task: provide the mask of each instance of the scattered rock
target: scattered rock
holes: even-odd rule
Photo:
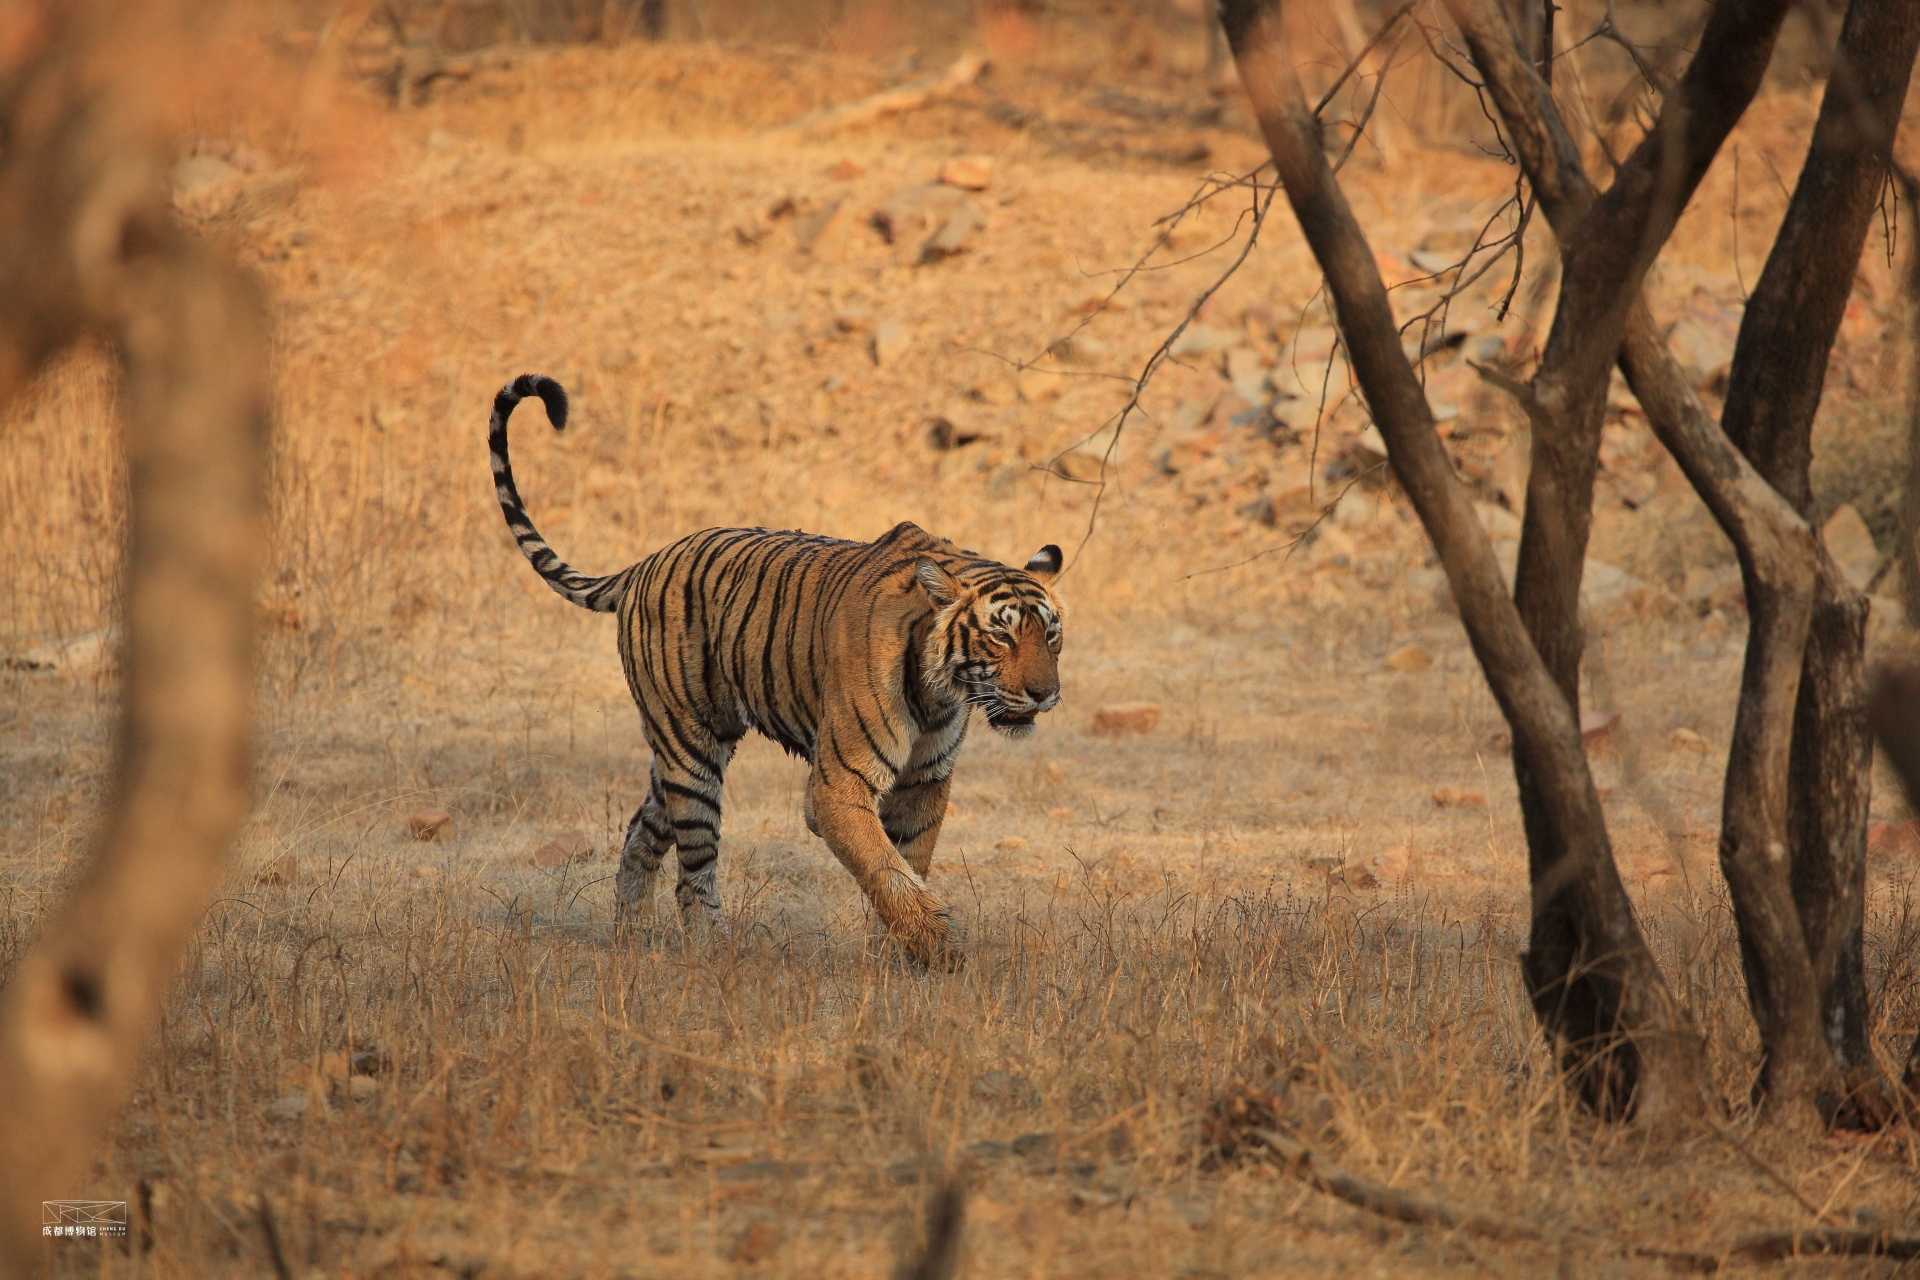
[[[1407,849],[1392,849],[1373,854],[1366,864],[1376,880],[1383,884],[1402,884],[1411,879],[1414,871],[1413,858]]]
[[[918,258],[921,263],[935,262],[962,252],[973,234],[985,224],[984,215],[973,202],[963,200],[942,222],[937,230],[923,245]]]
[[[742,1233],[729,1254],[729,1260],[737,1265],[750,1266],[765,1260],[772,1255],[781,1243],[781,1233],[772,1225],[763,1221],[755,1221]]]
[[[1738,565],[1724,565],[1710,568],[1689,568],[1682,577],[1680,591],[1681,599],[1699,615],[1718,610],[1745,610],[1744,584]]]
[[[1031,404],[1042,404],[1057,400],[1070,386],[1070,378],[1067,373],[1057,368],[1053,361],[1047,360],[1020,370],[1016,376],[1016,387],[1021,400]]]
[[[1522,521],[1507,509],[1491,503],[1478,502],[1474,504],[1477,517],[1490,538],[1498,540],[1517,540],[1522,534]]]
[[[1353,440],[1363,468],[1374,468],[1386,462],[1388,453],[1384,438],[1376,425],[1369,423]]]
[[[1582,739],[1590,748],[1612,744],[1615,732],[1621,721],[1620,713],[1611,711],[1587,711],[1582,713],[1580,723]]]
[[[837,312],[834,319],[835,328],[841,333],[856,334],[872,333],[874,321],[870,313],[860,308],[848,307]]]
[[[281,1120],[291,1120],[301,1118],[307,1110],[308,1098],[304,1092],[283,1094],[267,1106],[266,1113],[270,1119]]]
[[[1709,744],[1701,735],[1690,729],[1682,727],[1674,729],[1669,733],[1667,741],[1670,751],[1693,751],[1705,754],[1709,749]]]
[[[408,819],[408,832],[412,839],[419,841],[435,841],[447,827],[451,819],[451,814],[445,809],[431,808],[417,811],[411,814]]]
[[[1674,610],[1676,603],[1671,596],[1618,567],[1604,561],[1590,558],[1584,562],[1580,594],[1581,606],[1597,624],[1606,625],[1625,616],[1640,617],[1665,616]]]
[[[985,190],[991,182],[994,166],[994,159],[991,155],[979,154],[969,154],[954,157],[946,161],[939,170],[938,179],[941,183],[971,191]]]
[[[1202,430],[1189,433],[1175,440],[1161,455],[1160,464],[1163,471],[1174,474],[1192,470],[1196,465],[1217,451],[1221,443],[1220,435],[1212,430]]]
[[[1433,658],[1427,650],[1417,643],[1409,642],[1390,653],[1386,659],[1386,666],[1391,670],[1397,672],[1411,672],[1427,670],[1433,665]]]
[[[1225,350],[1242,342],[1240,331],[1195,323],[1188,326],[1175,341],[1170,350],[1170,354],[1175,357],[1199,355]]]
[[[377,1098],[380,1092],[380,1082],[369,1076],[357,1075],[349,1078],[347,1082],[348,1097],[357,1102],[369,1102]]]
[[[1486,798],[1482,793],[1471,790],[1446,786],[1434,788],[1432,799],[1436,806],[1449,808],[1456,807],[1486,807]]]
[[[1274,402],[1269,411],[1275,422],[1297,435],[1308,435],[1319,424],[1322,408],[1320,400],[1317,396],[1286,395]]]
[[[733,236],[740,244],[749,246],[759,244],[773,230],[773,223],[765,213],[757,209],[747,212],[736,219],[732,227]]]
[[[1057,359],[1084,366],[1097,366],[1113,353],[1113,348],[1111,344],[1090,334],[1083,332],[1053,344],[1049,351]]]
[[[879,367],[884,367],[897,361],[911,345],[911,335],[905,326],[894,322],[882,322],[875,328],[871,344],[871,354],[874,364]]]
[[[1374,497],[1357,486],[1349,488],[1334,505],[1332,512],[1333,523],[1340,528],[1350,530],[1364,528],[1376,522],[1380,508]]]
[[[1023,1159],[1039,1162],[1047,1160],[1056,1155],[1059,1149],[1059,1139],[1054,1133],[1036,1132],[1015,1136],[1010,1145],[1012,1154]]]
[[[298,883],[298,864],[291,854],[283,854],[266,863],[255,875],[255,884],[265,887],[283,887]]]
[[[939,183],[903,187],[891,195],[873,212],[872,222],[889,244],[912,240],[938,227],[964,199],[961,189]]]
[[[1012,852],[1022,850],[1027,847],[1027,840],[1022,837],[1012,836],[1004,838],[997,842],[995,848],[1003,852]]]
[[[928,439],[933,448],[940,451],[950,451],[991,437],[978,411],[962,400],[953,404],[928,420]]]
[[[827,177],[837,181],[850,181],[863,175],[865,171],[861,165],[849,158],[842,158],[827,171]]]
[[[1641,882],[1647,882],[1662,876],[1671,876],[1677,874],[1677,867],[1671,860],[1663,856],[1647,855],[1633,859],[1629,869],[1629,878]]]
[[[243,170],[214,154],[196,154],[179,160],[168,173],[176,206],[186,212],[207,216],[219,213],[231,205],[238,194],[246,176]]]
[[[1236,394],[1251,404],[1265,403],[1270,397],[1271,391],[1269,383],[1270,366],[1260,352],[1251,347],[1243,345],[1227,349],[1225,372]]]
[[[1109,704],[1096,710],[1092,725],[1092,733],[1097,736],[1121,736],[1129,734],[1148,734],[1156,728],[1161,718],[1161,709],[1158,704],[1143,702]]]
[[[1696,289],[1667,334],[1667,345],[1694,385],[1702,390],[1723,391],[1737,338],[1740,320],[1739,314],[1703,287]]]
[[[532,856],[532,863],[540,869],[550,869],[573,863],[586,862],[593,856],[594,850],[588,837],[580,831],[575,830],[564,833],[539,847]]]
[[[1865,591],[1880,567],[1881,557],[1870,531],[1857,509],[1850,504],[1840,504],[1822,527],[1821,535],[1828,551],[1843,575],[1856,589]]]
[[[1200,1196],[1186,1193],[1175,1193],[1169,1200],[1171,1210],[1176,1220],[1193,1230],[1203,1230],[1213,1222],[1213,1212],[1211,1204]]]
[[[1041,1095],[1027,1078],[1004,1070],[990,1070],[974,1080],[970,1087],[970,1094],[975,1100],[1003,1107],[1028,1107],[1040,1105]]]
[[[363,1041],[351,1048],[348,1060],[350,1071],[358,1075],[372,1075],[392,1069],[392,1059],[383,1041],[377,1040]]]
[[[794,222],[793,232],[797,247],[804,252],[812,252],[831,231],[847,222],[844,203],[836,200]]]
[[[1639,509],[1652,500],[1659,490],[1659,478],[1650,471],[1638,471],[1625,476],[1618,481],[1616,490],[1624,505],[1632,509]]]
[[[1905,855],[1920,853],[1920,820],[1908,820],[1901,822],[1874,821],[1869,823],[1867,834],[1867,848],[1869,852]]]
[[[101,667],[112,652],[113,637],[110,629],[100,629],[68,640],[41,645],[5,659],[0,665],[17,670],[61,672],[73,675],[84,675]]]
[[[1087,483],[1096,483],[1104,476],[1108,466],[1104,448],[1090,448],[1082,446],[1070,450],[1054,458],[1050,468],[1054,474],[1076,481]]]

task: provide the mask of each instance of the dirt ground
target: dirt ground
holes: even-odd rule
[[[805,113],[938,70],[840,54],[694,43],[510,51],[454,65],[397,108],[374,82],[349,81],[304,117],[217,103],[179,176],[181,212],[259,268],[276,300],[280,414],[256,815],[138,1092],[86,1186],[47,1192],[133,1202],[138,1249],[62,1252],[63,1274],[260,1275],[393,1276],[873,1276],[913,1249],[929,1188],[957,1176],[969,1187],[964,1275],[1664,1274],[1657,1250],[1717,1251],[1749,1231],[1845,1221],[1912,1229],[1920,1215],[1912,1134],[1789,1138],[1744,1127],[1755,1047],[1713,849],[1745,621],[1730,553],[1620,387],[1608,424],[1589,579],[1591,743],[1621,870],[1731,1105],[1723,1133],[1662,1145],[1569,1112],[1516,978],[1527,913],[1524,847],[1502,725],[1408,505],[1385,482],[1284,200],[1244,264],[1201,310],[1116,440],[1112,425],[1144,363],[1237,253],[1250,225],[1259,146],[1236,100],[1194,90],[1199,43],[1138,63],[1138,84],[1076,77],[1006,35],[985,78],[922,111],[843,129],[775,131]],[[611,873],[648,761],[605,619],[565,606],[519,558],[495,507],[481,440],[492,391],[519,371],[551,373],[574,395],[575,423],[556,437],[529,405],[515,419],[515,466],[536,524],[573,565],[603,573],[697,527],[762,524],[868,539],[903,518],[1016,564],[1046,541],[1068,548],[1065,705],[1018,742],[974,727],[931,880],[967,933],[965,970],[928,977],[870,950],[865,902],[799,817],[804,766],[750,740],[727,775],[720,938],[613,937]],[[108,357],[71,358],[0,425],[0,654],[48,656],[0,667],[0,950],[10,962],[83,850],[99,807],[114,705],[110,647],[59,649],[107,624],[120,516]],[[1460,103],[1413,79],[1342,175],[1408,317],[1428,310],[1513,184]],[[1684,359],[1711,390],[1797,167],[1819,91],[1787,78],[1767,91],[1708,178],[1649,287]],[[1509,311],[1507,258],[1430,326],[1429,388],[1492,535],[1510,549],[1524,425],[1465,361],[1525,362],[1549,315],[1552,244],[1535,225]],[[1903,370],[1885,234],[1874,232],[1835,359],[1815,462],[1823,519],[1847,503],[1887,545]],[[1365,1216],[1265,1163],[1211,1160],[1199,1136],[1207,1106],[1234,1080],[1277,1084],[1289,1121],[1347,1167],[1389,1185],[1523,1219],[1544,1238],[1502,1244]],[[1875,836],[1868,932],[1878,1037],[1891,1053],[1915,1034],[1915,849]],[[971,239],[954,255],[921,261],[926,225],[887,242],[871,215],[963,153],[994,158]],[[1149,734],[1094,736],[1098,707],[1146,700],[1163,712]],[[1898,606],[1876,596],[1875,645],[1905,644]],[[409,839],[407,815],[441,807],[452,816],[435,842]],[[261,52],[297,86],[310,41]],[[1796,1263],[1798,1273],[1892,1274],[1893,1263]],[[535,852],[573,832],[591,852],[542,867]],[[1910,816],[1880,784],[1875,821]]]

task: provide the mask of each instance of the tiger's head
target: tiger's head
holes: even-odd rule
[[[1050,588],[1063,564],[1060,548],[1050,544],[1034,554],[1021,571],[990,563],[975,563],[953,571],[929,556],[918,560],[914,574],[936,613],[927,643],[926,668],[930,682],[947,695],[982,708],[991,727],[1014,737],[1032,732],[1036,715],[1053,709],[1061,701],[1058,660],[1063,638],[1064,606]]]

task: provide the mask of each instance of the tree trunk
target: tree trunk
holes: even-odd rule
[[[1704,1075],[1697,1039],[1674,1003],[1643,940],[1616,870],[1582,743],[1575,704],[1530,635],[1494,561],[1491,546],[1439,440],[1425,396],[1404,354],[1372,252],[1326,162],[1316,118],[1306,107],[1276,7],[1261,0],[1238,0],[1223,7],[1223,21],[1250,99],[1297,220],[1327,280],[1356,377],[1388,448],[1389,462],[1436,546],[1477,658],[1513,731],[1515,761],[1526,791],[1536,937],[1545,941],[1528,953],[1524,969],[1536,1009],[1580,1098],[1603,1115],[1634,1113],[1651,1125],[1696,1114],[1702,1104]],[[1535,539],[1535,557],[1572,553],[1574,560],[1557,565],[1557,580],[1577,584],[1583,531]],[[1555,495],[1540,510],[1565,508]]]
[[[1722,422],[1729,436],[1803,516],[1812,517],[1811,435],[1829,360],[1867,233],[1887,175],[1886,162],[1920,43],[1920,7],[1897,0],[1853,0],[1842,25],[1830,77],[1807,157],[1778,236],[1743,316]],[[1865,597],[1844,580],[1822,550],[1816,598],[1796,707],[1790,789],[1790,884],[1811,970],[1812,1021],[1823,1039],[1826,1072],[1818,1101],[1830,1119],[1841,1115],[1849,1094],[1868,1120],[1885,1111],[1868,1037],[1862,930],[1871,748],[1865,713]],[[1767,1089],[1778,1049],[1763,1036],[1768,1062],[1760,1083]]]
[[[1803,211],[1794,236],[1784,232],[1769,261],[1770,294],[1756,291],[1746,313],[1728,406],[1727,428],[1757,403],[1800,423],[1801,435],[1773,442],[1775,474],[1763,476],[1737,456],[1657,339],[1642,304],[1628,318],[1620,363],[1651,422],[1736,546],[1750,603],[1749,643],[1723,800],[1721,858],[1734,902],[1751,1001],[1765,1050],[1759,1092],[1782,1107],[1813,1101],[1832,1119],[1847,1088],[1835,1064],[1858,1076],[1865,1067],[1865,1001],[1859,957],[1865,800],[1857,685],[1859,613],[1805,524],[1805,469],[1812,413],[1879,181],[1872,148],[1889,136],[1915,50],[1913,10],[1867,0],[1850,11],[1836,73],[1795,202]],[[1454,0],[1454,11],[1556,234],[1565,242],[1590,234],[1593,196],[1556,109],[1503,23],[1486,5]],[[1797,463],[1798,478],[1785,484],[1788,501],[1768,486]],[[1721,67],[1752,66],[1751,59],[1723,55]],[[1811,859],[1798,854],[1812,840],[1822,852]],[[1872,66],[1854,66],[1870,46]],[[1755,391],[1758,373],[1771,384]]]
[[[247,808],[253,585],[263,546],[267,353],[263,301],[251,281],[178,233],[160,179],[166,157],[146,134],[140,94],[96,84],[101,65],[122,73],[162,64],[179,48],[120,45],[130,31],[172,15],[75,4],[42,9],[44,44],[25,51],[0,88],[0,223],[10,234],[0,238],[0,396],[81,331],[103,331],[117,341],[127,370],[130,509],[122,699],[113,803],[88,865],[0,996],[0,1273],[28,1273],[44,1261],[39,1202],[90,1191],[81,1181],[92,1151],[109,1125]]]

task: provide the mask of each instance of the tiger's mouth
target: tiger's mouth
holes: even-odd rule
[[[1034,728],[1037,711],[1033,710],[1016,711],[1003,707],[994,707],[985,712],[989,726],[997,730],[1017,736],[1029,732]]]

